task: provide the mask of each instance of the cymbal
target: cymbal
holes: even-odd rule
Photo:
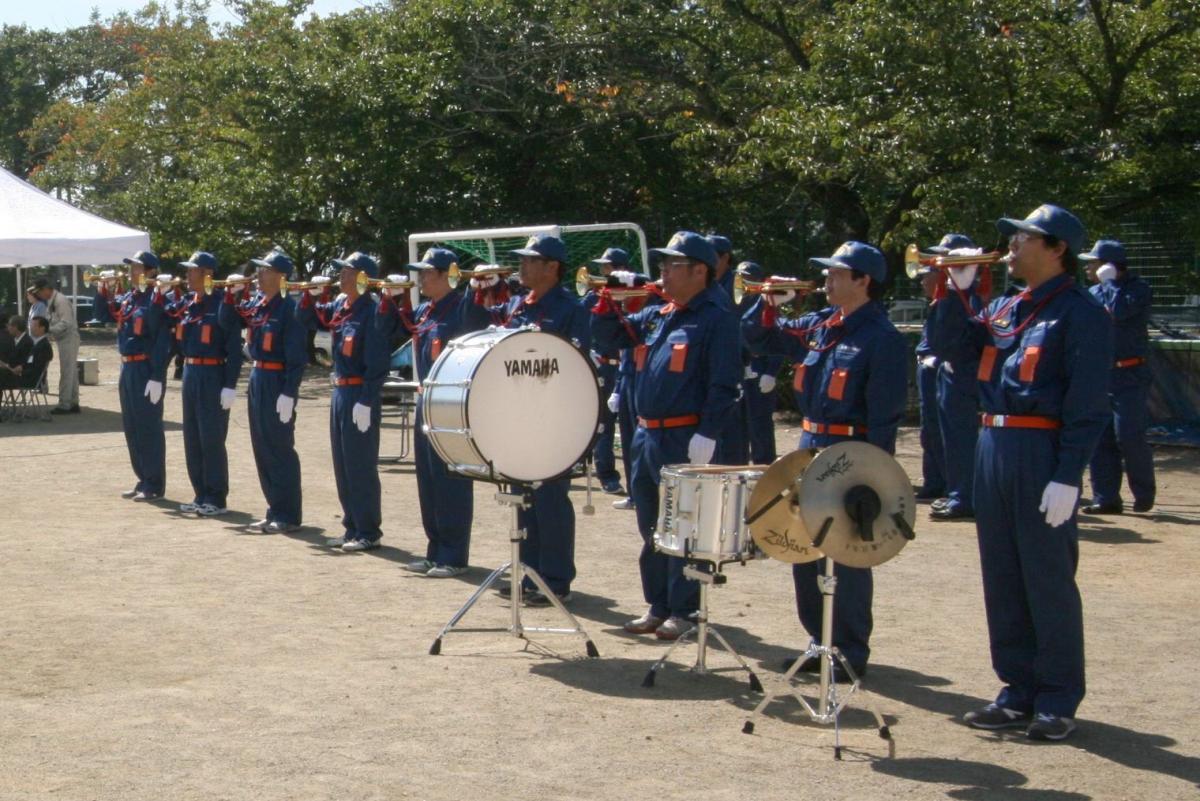
[[[912,524],[915,520],[915,500],[912,486],[905,472],[892,456],[876,446],[861,441],[846,441],[822,449],[806,470],[799,488],[799,511],[814,545],[837,563],[852,567],[873,567],[892,559],[913,536]]]
[[[817,454],[816,449],[801,449],[785,455],[774,462],[757,481],[746,510],[746,519],[751,520],[750,527],[751,535],[755,543],[767,556],[794,564],[816,561],[822,557],[822,553],[812,546],[808,531],[797,510],[797,494],[801,476]],[[778,497],[785,491],[790,493],[782,499]]]

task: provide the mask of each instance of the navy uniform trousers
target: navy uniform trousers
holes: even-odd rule
[[[631,493],[634,501],[639,531],[643,540],[639,561],[644,598],[650,606],[649,614],[657,618],[685,617],[697,610],[699,602],[699,583],[682,576],[685,560],[656,551],[653,536],[659,512],[659,490],[661,470],[666,465],[686,463],[688,443],[697,430],[695,425],[651,430],[638,426],[634,435]]]
[[[289,423],[282,423],[276,410],[277,401],[284,384],[284,372],[255,368],[251,371],[248,388],[248,402],[250,437],[260,485],[267,503],[266,519],[288,525],[300,525],[302,518],[302,498],[300,462],[295,447],[295,411]]]
[[[974,512],[974,473],[976,444],[979,432],[979,409],[978,386],[975,376],[977,365],[972,365],[969,376],[961,377],[948,373],[943,362],[937,380],[937,413],[944,454],[945,489],[950,508],[970,513]]]
[[[1057,529],[1049,526],[1038,509],[1044,488],[1054,477],[1059,452],[1058,432],[1036,429],[984,428],[979,435],[976,463],[976,518],[993,667],[1004,686],[995,703],[1003,707],[1021,711],[1073,717],[1085,693],[1082,605],[1075,578],[1078,556],[1078,529],[1075,515]]]
[[[464,567],[468,566],[471,529],[473,517],[473,482],[450,471],[438,455],[423,430],[423,395],[418,401],[413,432],[413,449],[422,522],[427,538],[426,560],[442,566]]]
[[[119,380],[119,393],[124,433],[132,467],[137,479],[136,490],[155,495],[162,495],[165,490],[165,437],[163,425],[163,403],[153,404],[144,396],[147,382],[153,378],[150,360],[122,362]]]
[[[544,482],[530,493],[533,500],[532,507],[518,510],[518,523],[525,532],[525,537],[520,544],[520,562],[534,568],[542,577],[552,592],[561,595],[567,593],[575,577],[574,548],[574,536],[575,512],[568,495],[571,479],[567,477]],[[532,582],[525,581],[525,589],[534,589]]]
[[[607,405],[607,400],[614,390],[617,378],[618,367],[605,359],[596,370],[600,381],[600,395],[604,402],[600,411],[600,429],[593,450],[594,465],[597,479],[603,484],[620,481],[621,475],[616,471],[614,448],[617,415],[610,411]],[[626,441],[622,435],[623,446]]]
[[[942,495],[946,490],[947,484],[946,477],[948,473],[945,456],[945,447],[939,419],[938,396],[938,379],[940,371],[940,363],[931,368],[917,362],[917,378],[920,407],[920,434],[919,439],[922,450],[923,493],[931,495]]]
[[[777,402],[777,395],[775,391],[768,393],[762,392],[759,386],[759,378],[743,381],[743,394],[747,411],[749,457],[752,464],[766,465],[774,462],[777,457],[773,416]]]
[[[371,407],[371,424],[366,432],[360,432],[353,422],[352,410],[363,394],[363,385],[347,385],[334,388],[330,409],[330,436],[335,478],[339,500],[345,512],[342,519],[346,540],[362,540],[376,543],[381,537],[381,492],[377,466],[380,437],[381,407],[377,398]]]
[[[228,468],[226,442],[230,411],[221,409],[220,395],[224,385],[225,367],[223,363],[218,365],[185,364],[182,384],[183,430],[187,470],[196,502],[225,508],[228,491]]]
[[[1094,504],[1117,504],[1122,502],[1120,491],[1123,473],[1135,501],[1153,505],[1156,494],[1152,449],[1146,438],[1146,431],[1149,425],[1148,404],[1149,378],[1132,382],[1124,375],[1113,375],[1113,389],[1110,394],[1113,416],[1101,437],[1089,465]],[[1144,365],[1134,368],[1114,368],[1114,371],[1129,370],[1145,370]]]

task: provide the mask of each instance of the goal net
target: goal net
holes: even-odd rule
[[[548,233],[560,237],[566,244],[569,262],[565,271],[566,281],[582,265],[595,272],[590,263],[610,247],[620,247],[630,254],[631,270],[647,273],[648,257],[645,234],[637,224],[619,222],[581,225],[548,225],[420,233],[412,234],[408,237],[410,261],[415,262],[427,247],[436,246],[450,248],[460,255],[460,268],[468,269],[480,264],[517,265],[520,260],[509,251],[524,247],[531,236]]]

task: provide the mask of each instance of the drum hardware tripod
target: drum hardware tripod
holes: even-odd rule
[[[687,640],[695,633],[697,648],[697,660],[691,671],[699,676],[709,672],[706,663],[706,655],[709,634],[716,638],[723,647],[749,675],[749,687],[756,692],[762,692],[763,688],[757,676],[747,663],[719,631],[708,623],[708,594],[710,585],[718,586],[726,583],[727,577],[721,571],[722,564],[717,563],[712,573],[701,570],[691,564],[683,566],[683,575],[699,582],[700,592],[696,626],[679,636],[657,662],[652,666],[642,682],[642,687],[654,687],[656,672],[660,670],[676,648]]]
[[[508,631],[515,637],[528,641],[526,634],[530,632],[550,634],[577,634],[583,637],[588,657],[599,657],[598,651],[591,638],[535,569],[521,563],[519,548],[527,533],[520,526],[518,515],[520,509],[527,508],[532,502],[530,485],[502,486],[495,496],[498,503],[511,509],[509,536],[510,544],[510,561],[494,570],[441,630],[429,650],[430,655],[440,655],[442,641],[490,587],[499,581],[505,570],[509,572],[511,615],[510,625],[505,628],[460,629],[460,631]],[[524,626],[521,621],[522,598],[524,591],[522,584],[523,576],[528,576],[541,592],[570,624],[571,628],[539,627]]]

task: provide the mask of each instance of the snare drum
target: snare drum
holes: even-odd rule
[[[702,561],[718,563],[755,558],[757,551],[744,520],[751,492],[764,471],[756,466],[675,465],[664,467],[661,472],[659,515],[654,540],[656,549],[667,554]]]
[[[522,482],[546,481],[567,473],[590,449],[598,429],[601,402],[596,374],[590,360],[563,337],[529,328],[480,330],[451,341],[433,365],[422,387],[423,431],[441,459],[454,471],[480,480]]]

